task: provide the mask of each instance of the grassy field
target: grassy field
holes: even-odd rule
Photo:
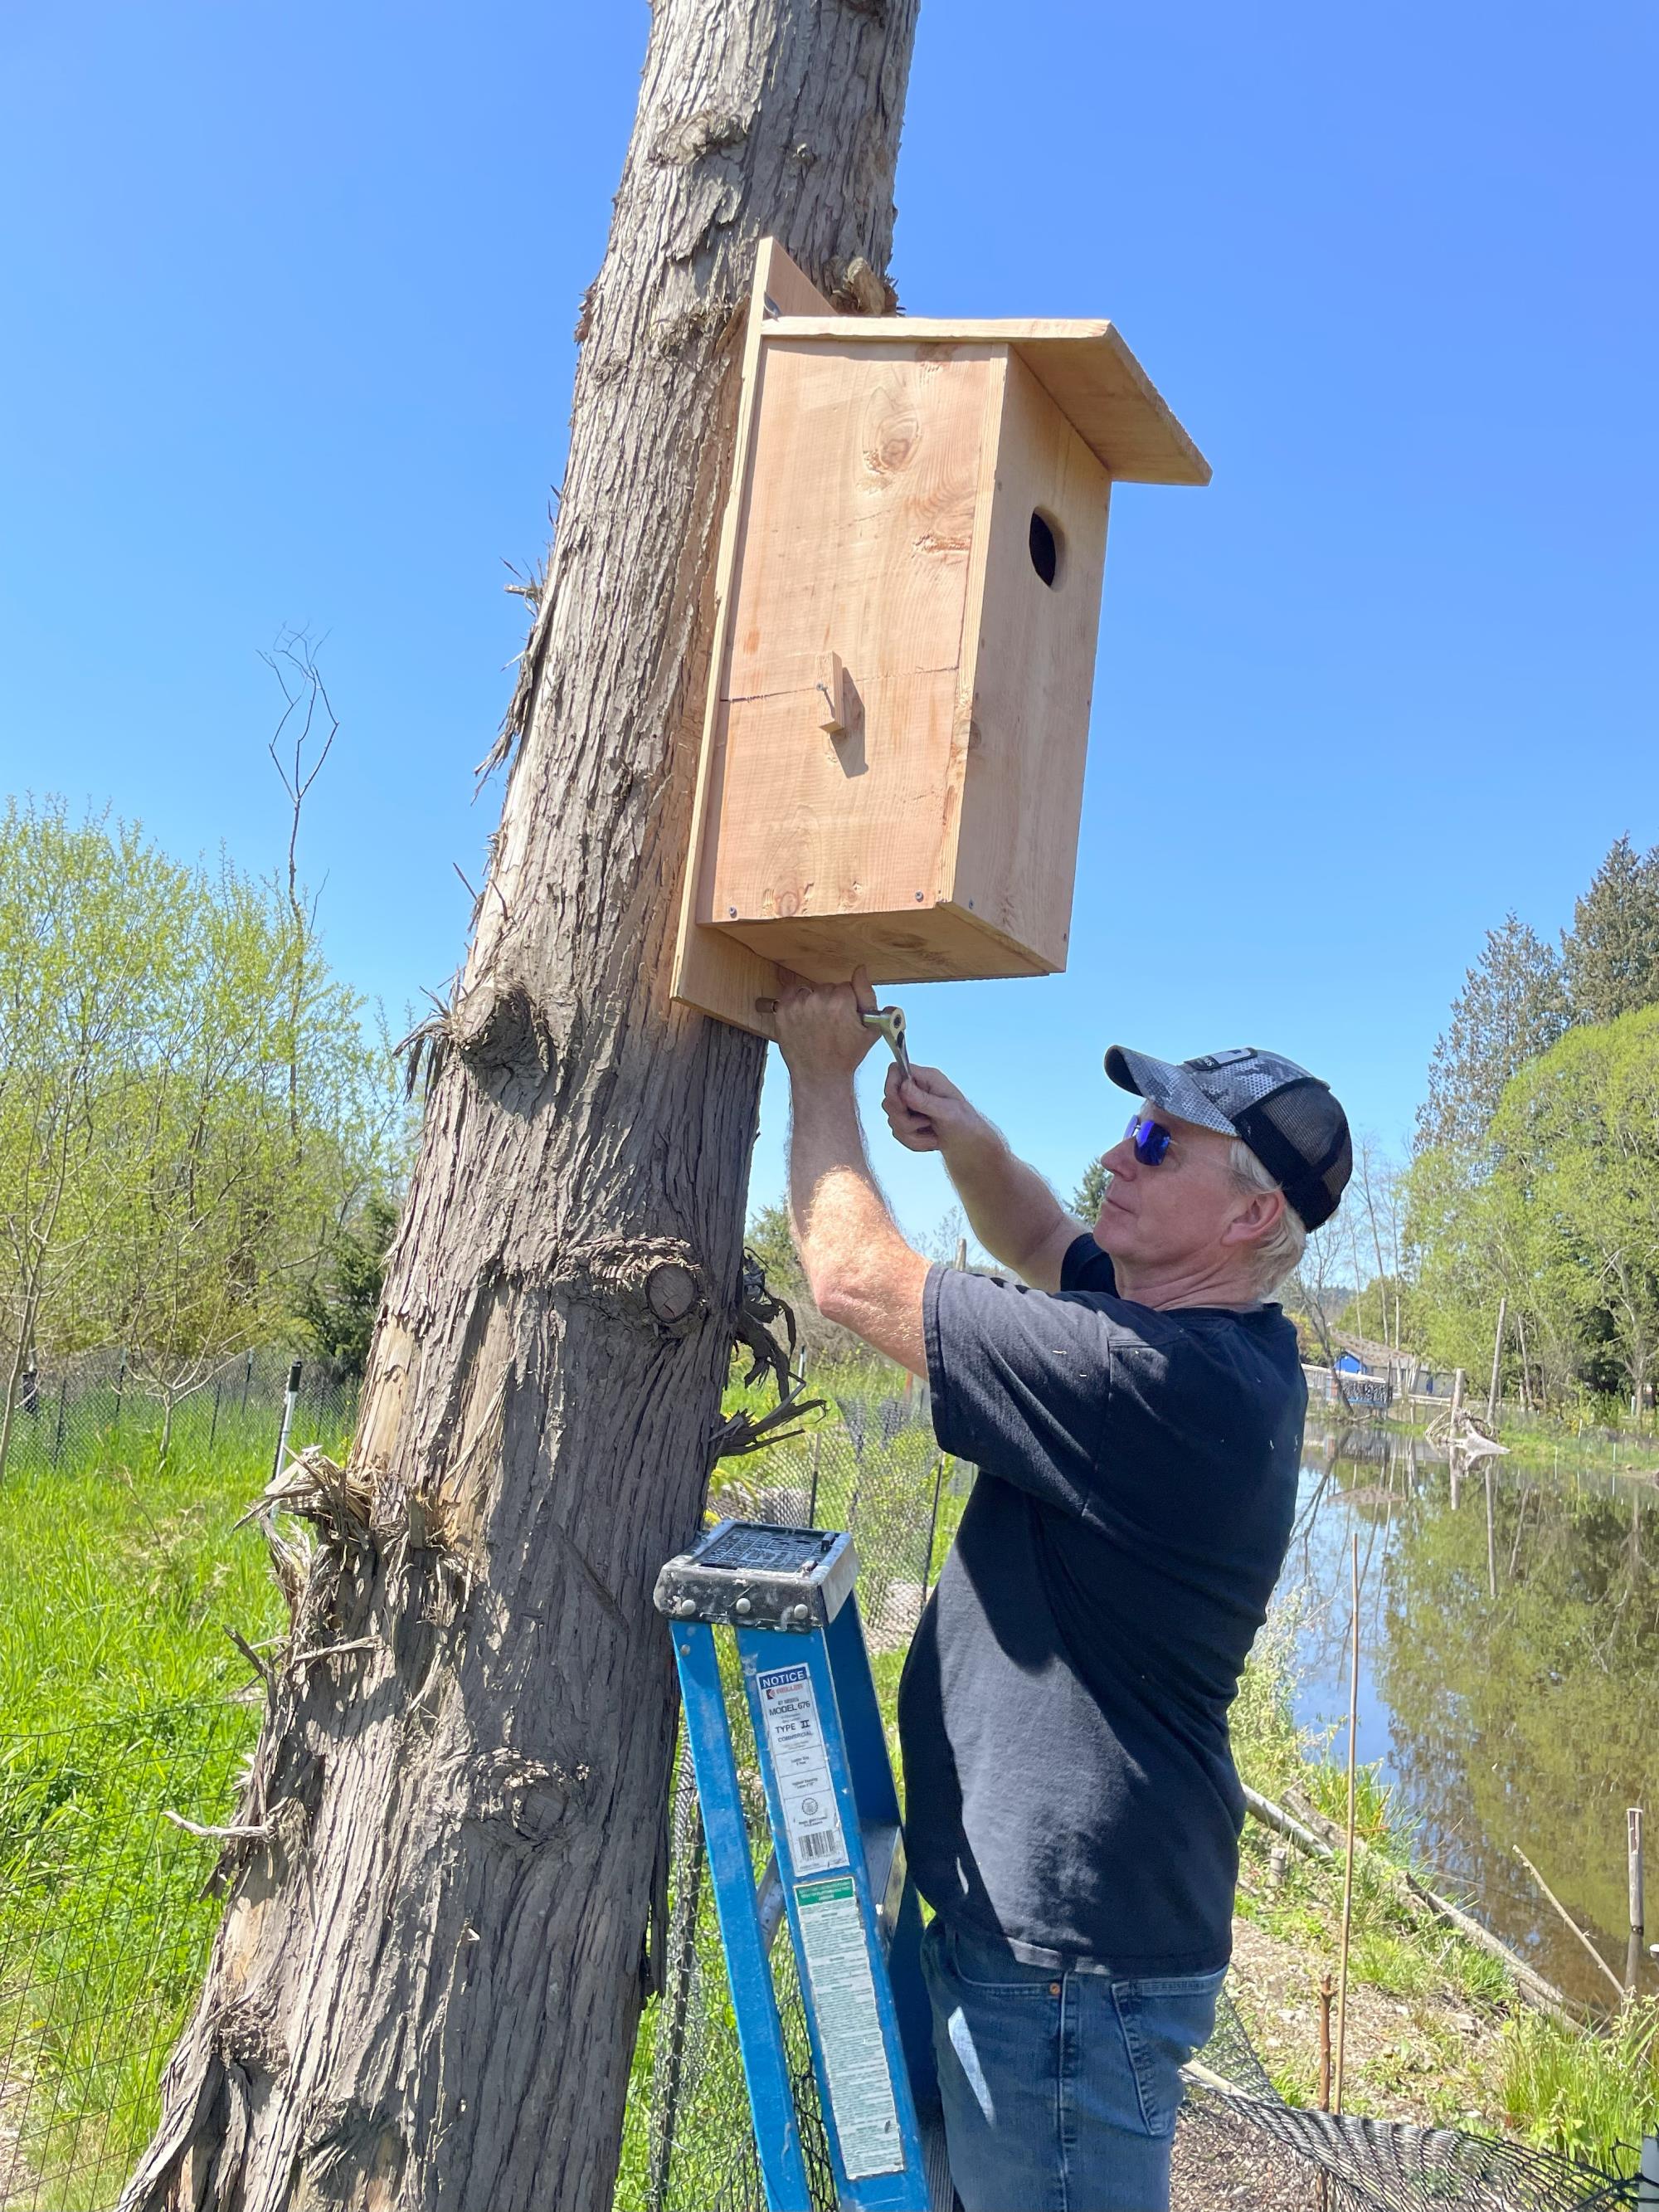
[[[70,2212],[108,2204],[153,2119],[158,2071],[195,1992],[219,1908],[199,1894],[215,1854],[161,1817],[167,1808],[210,1822],[230,1809],[236,1771],[257,1729],[258,1711],[229,1700],[251,1672],[224,1632],[232,1625],[252,1641],[274,1632],[281,1611],[257,1530],[230,1531],[268,1471],[269,1436],[241,1437],[232,1424],[208,1454],[183,1454],[162,1474],[97,1454],[92,1465],[13,1475],[0,1490],[0,2201],[41,2185],[41,2203]]]
[[[242,1434],[232,1422],[208,1451],[183,1452],[164,1473],[106,1454],[92,1466],[15,1475],[0,1488],[0,2203],[11,2194],[65,2212],[106,2206],[153,2121],[158,2071],[195,1991],[218,1908],[199,1894],[214,1853],[162,1819],[168,1808],[208,1822],[226,1815],[258,1709],[236,1700],[251,1672],[225,1631],[257,1641],[276,1633],[282,1613],[257,1529],[231,1530],[269,1472],[267,1424]],[[1501,1967],[1453,1935],[1412,1924],[1387,1881],[1368,1868],[1359,1881],[1352,1962],[1356,1991],[1349,2108],[1503,2130],[1587,2160],[1626,2164],[1641,2129],[1659,2120],[1659,2016],[1641,2006],[1595,2035],[1563,2028],[1520,2008]],[[818,1484],[819,1518],[834,1522],[855,1492],[870,1523],[870,1573],[882,1530],[895,1530],[894,1589],[920,1587],[931,1524],[934,1574],[963,1506],[913,1426],[884,1436],[890,1377],[843,1377],[843,1465],[806,1437],[729,1466],[719,1508]],[[1335,1951],[1337,1888],[1330,1870],[1273,1850],[1273,1839],[1252,1824],[1246,1838],[1237,1981],[1241,2008],[1284,2092],[1305,2098],[1313,2088],[1315,1986]],[[1289,1717],[1287,1633],[1263,1640],[1235,1714],[1241,1766],[1255,1787],[1341,1817],[1342,1774],[1298,1738]],[[644,2203],[654,2012],[648,2011],[634,2069],[618,2207]],[[1412,1839],[1374,1776],[1362,1775],[1359,1829],[1382,1861],[1406,1862]],[[874,1670],[890,1729],[902,1651],[878,1651]],[[710,1954],[706,1986],[720,1990],[719,1960]]]

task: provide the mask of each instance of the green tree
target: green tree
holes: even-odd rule
[[[387,1256],[399,1219],[399,1206],[384,1192],[372,1191],[339,1234],[316,1279],[303,1287],[299,1307],[300,1322],[314,1348],[337,1374],[358,1379],[363,1375],[384,1284]]]
[[[1417,1146],[1479,1145],[1509,1080],[1521,1066],[1550,1048],[1567,1028],[1571,1016],[1560,958],[1511,910],[1499,928],[1488,931],[1484,947],[1452,1006],[1449,1025],[1436,1042],[1429,1069],[1428,1097],[1418,1114]]]
[[[1627,836],[1621,836],[1610,849],[1585,893],[1576,902],[1573,930],[1564,933],[1562,947],[1565,986],[1575,1022],[1603,1024],[1659,1001],[1659,845],[1638,855]]]
[[[6,1465],[21,1375],[42,1343],[71,1350],[90,1340],[88,1291],[99,1271],[102,1236],[121,1182],[121,1158],[143,1121],[137,1102],[154,1037],[182,977],[186,877],[145,844],[135,826],[71,822],[60,802],[22,808],[9,800],[0,823],[0,1474]]]
[[[165,1452],[175,1406],[240,1351],[277,1334],[340,1225],[386,1174],[396,1127],[386,1056],[364,1038],[357,1000],[329,975],[309,927],[299,928],[281,887],[171,864],[129,825],[74,824],[56,804],[8,812],[0,830],[0,977],[7,1012],[0,1048],[0,1216],[8,1382],[0,1420],[1,1469],[18,1378],[37,1344],[62,1352],[91,1341],[120,1341],[134,1382],[161,1403]]]
[[[1101,1158],[1097,1157],[1089,1164],[1077,1187],[1072,1200],[1072,1211],[1086,1226],[1092,1227],[1103,1202],[1109,1175]]]
[[[1582,1352],[1593,1340],[1598,1318],[1605,1315],[1610,1342],[1636,1411],[1659,1364],[1659,1011],[1657,1005],[1594,1027],[1577,1027],[1510,1085],[1492,1127],[1500,1161],[1493,1177],[1495,1201],[1516,1226],[1529,1280],[1542,1287],[1559,1321],[1575,1325]]]

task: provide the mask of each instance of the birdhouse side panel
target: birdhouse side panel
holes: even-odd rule
[[[1046,970],[1066,965],[1103,579],[1110,482],[1106,471],[1024,362],[1010,358],[996,441],[995,483],[978,606],[970,609],[970,712],[956,817],[947,830],[948,878],[952,902],[1030,951]]]
[[[815,690],[833,653],[864,693],[887,678],[957,667],[960,664],[975,491],[988,425],[989,348],[793,344],[770,340],[762,346],[756,439],[737,554],[730,651],[721,695],[733,700]]]

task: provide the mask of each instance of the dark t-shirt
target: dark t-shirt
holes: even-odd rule
[[[1282,1563],[1291,1526],[1306,1397],[1295,1331],[1278,1307],[1152,1310],[1116,1297],[1110,1261],[1085,1236],[1066,1254],[1059,1295],[936,1266],[925,1286],[925,1328],[934,1424],[940,1446],[980,1468],[955,1544],[916,1634],[899,1693],[908,1861],[934,1911],[1041,1965],[1085,1962],[1123,1976],[1206,1972],[1227,1962],[1243,1803],[1227,1738],[1226,1712]]]

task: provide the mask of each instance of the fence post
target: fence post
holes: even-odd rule
[[[120,1356],[115,1388],[113,1411],[108,1441],[112,1452],[118,1442],[125,1380],[128,1359],[127,1351],[125,1346]]]
[[[1489,1423],[1495,1425],[1501,1371],[1501,1361],[1507,1315],[1507,1297],[1501,1296],[1495,1335],[1492,1375],[1487,1402],[1486,1417]]]
[[[1637,1991],[1644,1935],[1644,1822],[1643,1808],[1639,1806],[1627,1808],[1627,1863],[1629,1928],[1626,1979],[1626,1994],[1633,1998]]]
[[[272,1464],[272,1480],[279,1474],[286,1449],[299,1390],[302,1363],[297,1358],[292,1362],[289,1374],[279,1433]]]
[[[211,1451],[216,1435],[216,1428],[220,1415],[222,1385],[222,1382],[216,1383],[207,1449]]]
[[[937,1455],[927,1553],[924,1565],[921,1597],[924,1608],[927,1601],[931,1580],[931,1568],[936,1539],[938,1516],[945,1462],[944,1454]]]
[[[60,1382],[60,1389],[52,1464],[55,1469],[59,1463],[64,1429],[68,1376],[66,1370]]]
[[[247,1408],[254,1363],[254,1354],[251,1349],[246,1357],[240,1410],[245,1414]]]

